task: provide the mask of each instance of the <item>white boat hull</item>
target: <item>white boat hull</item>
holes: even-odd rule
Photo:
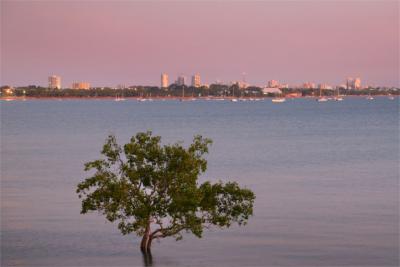
[[[286,101],[286,99],[284,98],[273,98],[272,101],[274,103],[282,103]]]

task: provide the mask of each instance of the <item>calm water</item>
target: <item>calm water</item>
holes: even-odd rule
[[[166,239],[154,244],[152,266],[399,266],[399,232],[399,191],[399,103],[382,97],[370,102],[360,97],[339,102],[318,103],[310,99],[295,99],[282,104],[273,104],[269,101],[235,103],[202,101],[189,102],[159,101],[141,103],[131,100],[120,102],[108,100],[41,100],[1,102],[1,266],[141,266],[146,265],[138,248],[139,240],[133,236],[122,236],[115,226],[96,214],[80,215],[80,203],[75,193],[75,185],[85,177],[82,163],[98,158],[101,146],[108,134],[114,133],[122,144],[137,132],[151,129],[167,143],[182,140],[189,143],[193,135],[199,133],[215,140],[209,155],[209,168],[202,180],[234,180],[256,192],[255,215],[245,227],[207,231],[201,240],[186,234],[181,242]]]

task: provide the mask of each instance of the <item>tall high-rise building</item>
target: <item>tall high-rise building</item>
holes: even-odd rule
[[[195,87],[199,87],[201,86],[200,75],[198,74],[196,74],[192,76],[192,86]]]
[[[168,74],[164,73],[162,73],[161,76],[161,88],[167,88],[168,86]]]
[[[346,89],[353,89],[353,78],[351,77],[347,77],[346,82]]]
[[[238,86],[240,90],[241,89],[245,89],[250,86],[249,85],[249,84],[243,81],[234,81],[236,82],[232,82],[232,86],[233,84]]]
[[[53,75],[49,77],[48,78],[48,82],[49,86],[47,86],[51,89],[61,89],[61,77],[59,76]]]
[[[352,77],[348,77],[346,80],[346,89],[361,89],[361,79],[359,78],[355,78],[353,79]]]
[[[354,89],[361,89],[361,79],[359,78],[355,78],[353,84]]]
[[[330,86],[324,83],[322,83],[318,85],[318,88],[321,89],[327,89],[332,88]]]
[[[178,77],[176,83],[178,86],[182,86],[185,85],[185,76],[181,76],[183,75],[179,76]]]
[[[268,81],[268,87],[271,88],[278,88],[279,86],[279,82],[275,80],[272,80]]]
[[[315,89],[316,87],[315,83],[309,82],[305,82],[307,83],[304,83],[302,87],[305,89]]]
[[[87,82],[74,82],[72,85],[72,89],[90,89],[90,84]]]

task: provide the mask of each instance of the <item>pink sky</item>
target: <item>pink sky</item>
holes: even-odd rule
[[[47,85],[47,77],[52,74],[61,75],[63,87],[69,87],[73,81],[87,81],[96,86],[106,86],[144,84],[159,85],[161,72],[168,72],[171,83],[179,73],[189,76],[197,72],[201,74],[202,82],[211,83],[218,79],[222,81],[241,80],[243,71],[247,73],[246,79],[250,84],[263,85],[272,78],[291,84],[299,84],[305,81],[312,81],[316,83],[342,84],[347,76],[361,77],[363,84],[399,86],[399,1],[393,1],[244,1],[210,1],[204,2],[156,1],[143,2],[131,1],[3,1],[1,7],[1,83],[15,86],[32,84]]]

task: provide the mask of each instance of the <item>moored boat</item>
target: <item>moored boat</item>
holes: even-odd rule
[[[273,98],[272,101],[274,103],[281,103],[286,101],[286,99],[282,97],[276,97],[278,98]]]
[[[319,97],[315,100],[318,102],[327,102],[328,100],[327,98],[322,95],[322,88],[320,88],[319,93]]]
[[[324,97],[320,97],[315,100],[318,102],[327,102],[328,100],[328,99]]]

